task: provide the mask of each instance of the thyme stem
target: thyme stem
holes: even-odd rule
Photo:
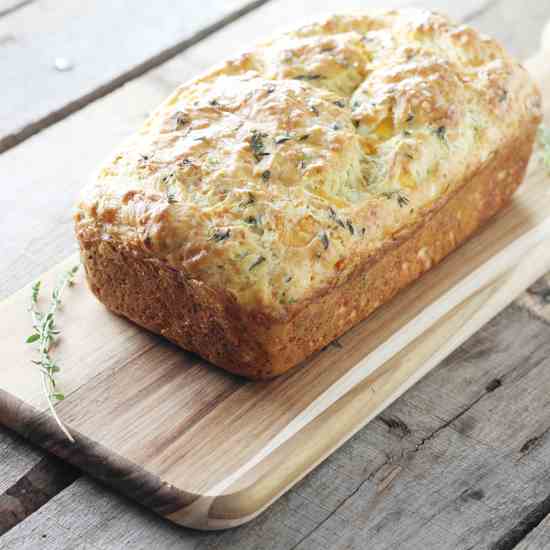
[[[51,347],[60,332],[55,325],[55,315],[61,304],[61,299],[63,292],[67,286],[72,286],[79,266],[77,264],[63,275],[52,293],[51,302],[45,314],[38,309],[38,300],[42,283],[38,280],[32,287],[30,308],[34,332],[27,338],[26,342],[31,344],[36,342],[39,358],[32,361],[40,369],[42,388],[48,403],[51,413],[59,427],[70,441],[74,444],[74,439],[57,414],[54,407],[54,403],[64,399],[64,395],[57,390],[56,375],[60,369],[50,354]]]

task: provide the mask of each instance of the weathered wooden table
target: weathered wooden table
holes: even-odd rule
[[[216,533],[195,532],[171,525],[31,445],[0,427],[0,548],[104,549],[119,548],[240,548],[244,549],[431,548],[549,548],[550,540],[550,277],[536,284],[440,366],[359,433],[256,520],[235,530]],[[499,38],[517,57],[526,58],[537,49],[541,30],[550,16],[550,2],[535,0],[427,0],[420,2],[362,0],[254,1],[249,0],[185,2],[106,1],[0,0],[0,72],[3,84],[0,111],[0,173],[2,177],[0,267],[0,299],[8,295],[74,251],[70,208],[86,174],[180,82],[278,27],[324,11],[419,4],[445,12]]]

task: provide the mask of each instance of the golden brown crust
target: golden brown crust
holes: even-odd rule
[[[525,70],[493,41],[467,26],[454,24],[441,15],[416,9],[375,14],[337,15],[274,38],[177,89],[103,167],[83,193],[76,216],[78,239],[83,243],[101,239],[159,261],[212,288],[231,295],[242,310],[279,322],[290,317],[316,297],[342,284],[384,250],[388,240],[422,221],[497,150],[525,134],[540,115],[540,96]]]
[[[493,40],[430,11],[414,9],[375,14],[333,16],[270,40],[177,89],[121,148],[85,189],[75,215],[77,233],[91,286],[105,305],[230,371],[263,379],[284,372],[362,319],[457,246],[502,205],[520,181],[540,118],[540,94],[524,69]]]
[[[164,336],[186,349],[197,352],[213,363],[235,373],[256,379],[265,379],[281,374],[349,329],[442,259],[476,231],[484,222],[506,204],[522,179],[532,150],[535,126],[526,129],[526,136],[514,140],[496,154],[429,215],[425,217],[421,225],[404,231],[400,236],[389,240],[380,255],[351,276],[345,283],[310,300],[306,306],[298,309],[287,320],[276,322],[242,309],[229,294],[217,291],[132,248],[125,248],[106,240],[88,241],[82,245],[82,256],[90,286],[99,299],[109,308],[148,329]]]

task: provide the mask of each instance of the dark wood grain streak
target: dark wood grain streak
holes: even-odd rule
[[[22,436],[72,465],[88,473],[100,481],[111,486],[130,498],[144,505],[162,516],[181,510],[196,500],[196,496],[182,491],[165,483],[133,462],[122,457],[86,437],[69,427],[75,440],[74,444],[69,441],[59,429],[53,418],[47,413],[43,413],[15,398],[3,390],[0,390],[0,424],[8,425]]]
[[[497,541],[491,546],[491,550],[511,550],[543,521],[550,513],[550,495],[536,505],[508,531]]]
[[[518,545],[514,547],[514,550],[544,550],[550,547],[550,515],[547,515],[544,519],[533,528],[521,541]]]

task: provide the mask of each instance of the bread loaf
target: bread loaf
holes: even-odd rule
[[[443,16],[423,10],[412,9],[379,13],[332,16],[269,40],[178,88],[100,169],[83,191],[75,213],[75,226],[91,291],[111,310],[234,373],[260,380],[281,374],[349,329],[457,247],[508,202],[523,177],[540,119],[540,94],[526,71],[493,40],[464,25],[456,26]]]

